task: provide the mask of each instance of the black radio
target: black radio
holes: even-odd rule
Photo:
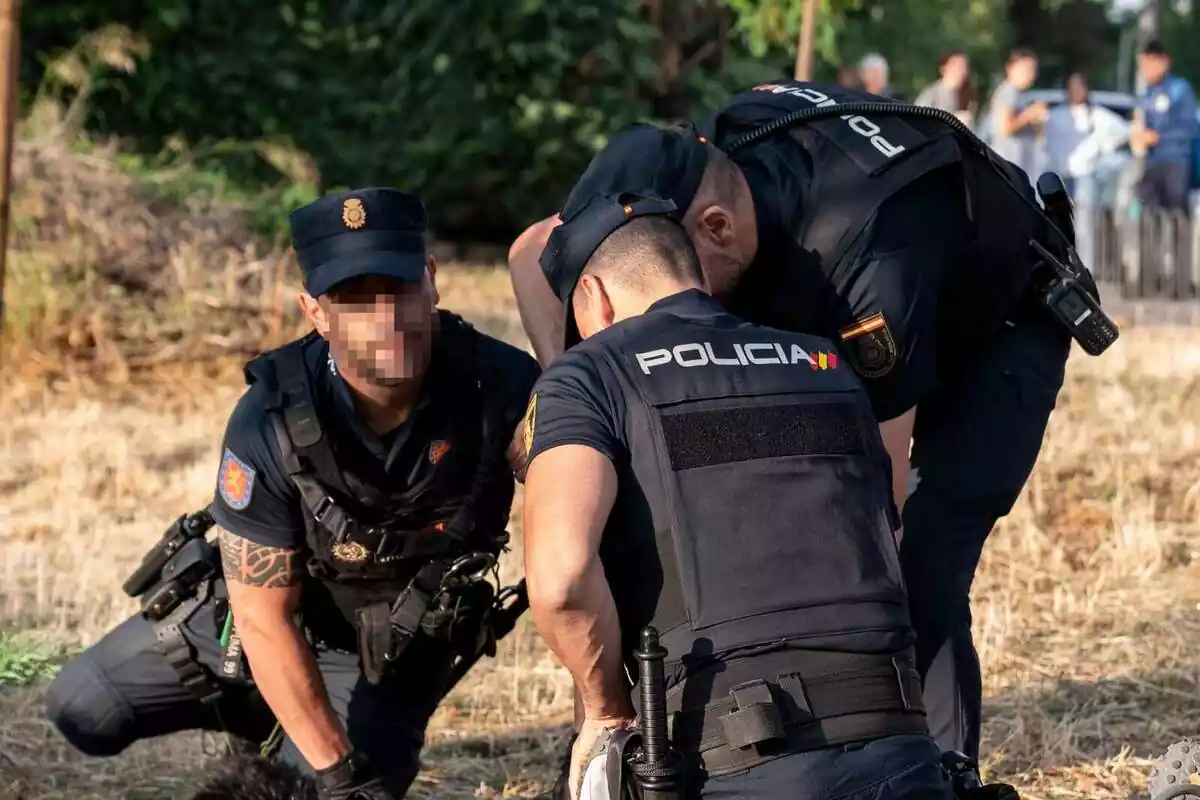
[[[1098,356],[1116,341],[1119,335],[1118,327],[1101,308],[1094,278],[1076,254],[1073,206],[1064,183],[1058,174],[1049,171],[1039,177],[1036,188],[1044,206],[1046,215],[1065,241],[1066,263],[1037,241],[1029,242],[1042,261],[1033,274],[1040,301],[1051,315],[1089,355]]]
[[[1098,301],[1079,278],[1038,242],[1030,241],[1033,247],[1055,274],[1040,287],[1041,302],[1049,312],[1071,335],[1089,355],[1098,356],[1116,341],[1119,335],[1117,326],[1102,309]]]

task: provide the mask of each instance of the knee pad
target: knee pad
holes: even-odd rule
[[[126,701],[111,685],[97,665],[84,653],[65,664],[48,689],[45,697],[46,715],[69,743],[78,750],[89,756],[111,756],[120,753],[134,740],[132,710]]]

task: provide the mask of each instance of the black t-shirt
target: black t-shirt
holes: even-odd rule
[[[837,342],[862,379],[879,420],[894,418],[911,408],[936,385],[940,347],[936,335],[944,273],[948,260],[961,253],[966,223],[952,203],[952,187],[944,171],[936,171],[910,184],[883,204],[836,263],[827,263],[817,254],[800,250],[796,235],[812,220],[821,198],[810,153],[790,135],[780,132],[733,153],[732,157],[744,173],[753,195],[759,239],[757,256],[734,295],[726,300],[732,312],[749,320],[779,328],[823,336]],[[757,107],[750,102],[735,107],[733,117],[722,125],[721,146],[779,112],[769,106]]]
[[[450,342],[444,331],[435,345],[433,361],[420,398],[408,419],[395,429],[381,435],[374,433],[356,413],[354,395],[338,373],[326,341],[315,337],[304,347],[303,354],[323,430],[339,444],[339,465],[344,454],[353,459],[355,474],[368,474],[399,491],[422,481],[444,455],[445,441],[437,438],[438,402],[438,372],[458,360],[476,358],[473,352],[456,352],[462,338]],[[301,496],[284,469],[272,424],[265,410],[262,384],[254,383],[241,398],[227,424],[212,513],[216,523],[227,530],[261,545],[294,549],[304,547],[306,534]],[[483,337],[487,360],[496,366],[492,372],[504,382],[500,385],[483,384],[485,391],[498,393],[493,400],[504,404],[502,419],[509,435],[520,422],[530,390],[540,371],[536,361],[523,351],[490,337]]]
[[[534,386],[534,412],[526,417],[525,432],[529,461],[551,448],[573,444],[591,447],[611,460],[618,477],[617,493],[601,539],[599,553],[618,612],[624,645],[631,650],[641,628],[651,622],[663,602],[676,602],[662,593],[665,587],[680,580],[674,558],[663,559],[657,548],[656,531],[668,530],[677,524],[672,505],[665,500],[670,494],[653,442],[657,438],[652,416],[639,408],[646,401],[619,367],[632,357],[622,349],[653,340],[665,329],[695,332],[698,339],[705,339],[705,331],[736,329],[770,335],[770,330],[742,322],[707,294],[690,289],[656,301],[640,316],[616,325],[566,351],[552,362]],[[813,337],[809,356],[817,361],[795,378],[797,386],[807,386],[813,391],[844,390],[849,385],[861,399],[861,383],[826,349],[830,344]],[[877,468],[877,497],[890,504],[890,470],[878,433],[864,416],[877,460],[865,469]],[[884,637],[891,643],[893,634],[902,639],[909,635],[902,625]],[[831,507],[827,512],[835,517],[841,510]],[[832,636],[825,643],[847,642]],[[865,415],[865,398],[860,408]]]

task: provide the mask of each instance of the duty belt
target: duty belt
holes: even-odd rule
[[[672,739],[686,751],[698,754],[709,777],[743,770],[784,755],[895,735],[928,733],[919,675],[913,665],[911,650],[897,654],[874,655],[781,651],[725,664],[726,670],[711,675],[700,671],[669,692],[666,706],[672,714]],[[698,708],[683,708],[689,684],[706,683],[711,679],[712,687],[703,693],[708,697],[724,696]]]

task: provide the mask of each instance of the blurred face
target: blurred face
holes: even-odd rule
[[[1014,61],[1010,66],[1008,72],[1008,81],[1017,88],[1021,90],[1028,89],[1036,79],[1038,62],[1035,58],[1024,57]]]
[[[329,342],[332,356],[339,367],[375,386],[393,386],[422,376],[429,365],[436,322],[437,292],[433,280],[435,265],[431,257],[422,281],[409,283],[381,276],[363,276],[340,283],[318,300],[303,295],[301,301],[316,330]]]
[[[1086,82],[1082,75],[1078,74],[1073,74],[1068,78],[1067,85],[1067,94],[1068,102],[1073,105],[1079,105],[1085,103],[1087,99],[1088,89]]]
[[[885,72],[881,67],[875,66],[869,66],[860,69],[860,79],[865,90],[871,93],[878,93],[886,89],[887,81],[887,77]]]
[[[1143,54],[1139,56],[1139,70],[1148,83],[1155,84],[1159,82],[1169,70],[1170,62],[1168,57],[1154,54]]]
[[[961,86],[965,80],[969,72],[969,60],[964,54],[954,54],[946,62],[943,68],[942,78],[945,83],[951,86]]]

